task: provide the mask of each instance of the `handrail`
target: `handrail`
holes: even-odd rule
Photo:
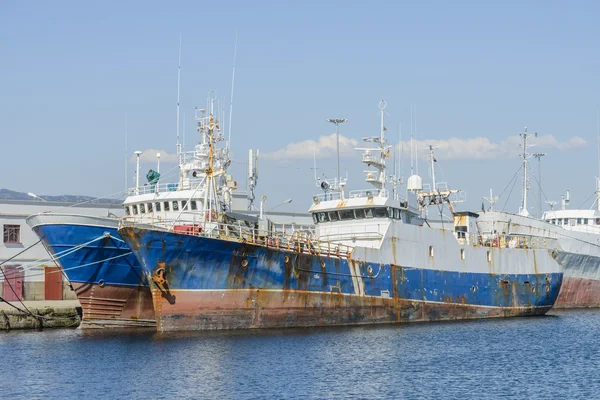
[[[120,227],[127,226],[134,227],[138,224],[159,226],[168,231],[180,234],[234,241],[299,253],[342,258],[351,256],[354,247],[342,244],[326,242],[313,238],[313,230],[295,230],[290,234],[285,232],[259,230],[254,226],[248,225],[246,221],[239,220],[232,224],[215,221],[199,221],[195,223],[191,221],[180,221],[175,225],[167,221],[145,222],[129,217],[124,217],[120,223]]]
[[[199,178],[185,179],[182,185],[179,184],[179,182],[151,184],[144,184],[143,186],[128,188],[128,196],[137,195],[159,193],[173,192],[181,190],[189,190],[193,189],[202,183],[205,179]]]
[[[543,237],[534,237],[527,235],[482,235],[473,233],[461,232],[454,232],[460,244],[475,247],[506,248],[546,249],[552,249],[556,247],[546,242],[552,242],[555,238]]]
[[[367,189],[353,190],[349,192],[349,198],[354,198],[371,197],[369,196],[376,197],[389,197],[389,192],[387,189],[383,189],[379,190],[374,188],[372,189]]]

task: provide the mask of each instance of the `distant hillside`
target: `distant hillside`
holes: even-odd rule
[[[113,199],[97,199],[89,196],[73,195],[61,195],[57,196],[43,195],[39,195],[40,198],[49,202],[85,203],[83,202],[98,204],[98,203],[107,204],[121,204],[123,200]],[[14,191],[6,189],[0,189],[0,200],[40,200],[29,196],[27,193]]]

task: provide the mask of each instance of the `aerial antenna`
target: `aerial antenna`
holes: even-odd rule
[[[598,171],[599,173],[597,179],[596,177],[597,183],[597,210],[600,211],[600,108],[598,108],[597,125],[598,132],[597,135],[598,158]]]
[[[403,148],[402,137],[402,126],[400,122],[399,127],[399,138],[398,155],[398,170],[399,178],[398,178],[401,182],[402,178],[402,152]]]
[[[336,128],[336,142],[337,164],[337,172],[336,181],[338,185],[341,183],[340,166],[339,144],[339,124],[347,122],[347,119],[343,118],[328,118],[327,122],[335,124]]]
[[[413,145],[413,112],[412,105],[411,103],[410,112],[411,127],[410,134],[411,134],[410,141],[411,164],[411,175],[415,174],[414,173],[414,158],[413,154],[414,150]]]
[[[493,196],[492,189],[491,187],[490,189],[490,196],[488,197],[483,197],[484,200],[488,201],[490,205],[489,210],[489,211],[493,211],[494,205],[499,198],[498,196]]]
[[[232,76],[232,83],[230,101],[229,119],[228,132],[228,139],[227,146],[229,149],[231,137],[232,117],[233,101],[234,93],[235,71],[236,63],[237,49],[238,33],[236,30],[236,36],[234,50],[234,56]]]
[[[181,149],[182,153],[185,148],[185,125],[186,115],[184,112],[183,117],[182,135],[182,140]]]
[[[314,145],[313,150],[313,164],[314,178],[316,182],[317,180],[317,175],[316,158],[316,148]]]
[[[129,186],[128,165],[129,158],[128,149],[128,115],[129,114],[125,113],[125,159],[126,163],[125,168],[125,188],[127,192],[127,190]]]
[[[527,132],[527,127],[525,127],[524,132],[519,135],[523,138],[523,145],[522,143],[523,152],[521,156],[523,161],[523,184],[521,205],[519,214],[523,216],[528,216],[529,214],[527,207],[527,202],[528,180],[527,171],[528,159],[532,156],[527,152],[527,148],[532,146],[527,143],[528,137],[533,135]],[[537,138],[537,133],[532,134]]]
[[[180,131],[179,133],[180,117],[180,83],[181,61],[182,35],[180,32],[179,52],[178,59],[178,65],[177,88],[177,110],[176,114],[177,120],[176,126],[177,132],[177,150],[179,158],[181,164],[181,159],[182,147],[179,141],[179,137]]]
[[[415,166],[417,176],[419,174],[418,169],[418,141],[419,140],[415,139],[416,142],[415,147]],[[416,106],[415,104],[414,111],[414,135],[417,136],[417,113]]]

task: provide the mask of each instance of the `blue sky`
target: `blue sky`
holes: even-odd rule
[[[334,130],[324,119],[341,116],[350,120],[340,128],[344,141],[341,164],[352,190],[365,187],[359,153],[351,151],[353,140],[379,133],[378,100],[387,100],[389,140],[396,142],[400,123],[405,141],[410,134],[410,107],[416,109],[416,136],[424,148],[428,140],[437,143],[441,179],[468,192],[464,208],[478,209],[491,188],[500,194],[520,166],[515,138],[526,127],[540,134],[539,145],[531,150],[549,153],[542,161],[544,193],[555,201],[569,188],[574,208],[594,193],[598,168],[597,149],[600,56],[597,47],[600,29],[594,18],[600,13],[598,2],[523,1],[329,2],[131,2],[22,2],[5,0],[0,3],[0,131],[3,141],[1,187],[43,195],[74,194],[101,196],[120,193],[133,178],[134,164],[125,162],[134,151],[153,149],[173,153],[175,148],[178,36],[183,36],[181,94],[181,114],[186,116],[186,145],[192,142],[193,107],[205,105],[208,90],[215,89],[223,103],[228,103],[236,30],[239,34],[232,132],[233,172],[243,190],[248,147],[261,149],[258,195],[267,194],[269,204],[275,205],[287,198],[295,199],[284,210],[306,211],[316,188],[313,181],[311,141],[319,144],[318,172],[335,176],[335,157],[328,137]],[[518,182],[506,207],[514,211],[518,206]],[[403,173],[408,176],[409,160],[404,156]],[[427,182],[426,166],[421,164],[419,171]],[[305,152],[280,153],[287,148]]]

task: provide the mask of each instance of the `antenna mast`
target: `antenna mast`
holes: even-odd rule
[[[411,103],[410,114],[411,127],[410,132],[410,144],[411,164],[411,175],[415,174],[414,173],[414,159],[413,154],[414,150],[413,145],[413,116],[412,105]]]
[[[336,128],[336,138],[337,160],[337,167],[336,186],[339,186],[341,182],[340,167],[339,145],[339,124],[347,122],[347,119],[341,118],[328,118],[327,122],[335,124]]]
[[[600,211],[600,108],[598,108],[597,126],[598,130],[597,142],[598,150],[598,171],[599,173],[597,179],[596,177],[597,185],[597,200],[596,198],[597,206],[597,210]]]
[[[179,54],[178,59],[178,66],[177,89],[177,110],[176,114],[177,120],[176,126],[177,134],[177,142],[176,146],[180,165],[182,161],[182,147],[179,140],[180,110],[180,83],[181,61],[182,35],[180,32]]]
[[[434,163],[438,161],[434,158],[433,146],[431,145],[429,146],[430,150],[430,164],[432,180],[432,190],[435,192],[437,189],[436,185],[435,172],[435,168]]]
[[[527,141],[528,137],[532,134],[527,133],[527,127],[525,127],[524,132],[519,135],[523,138],[523,142],[522,146],[523,150],[522,156],[523,162],[523,180],[522,201],[520,209],[519,214],[523,216],[528,216],[529,214],[527,207],[527,199],[528,179],[527,175],[528,159],[531,155],[527,151],[528,146]],[[533,135],[537,138],[537,132]]]
[[[498,196],[493,196],[492,190],[490,187],[490,196],[488,197],[483,197],[483,199],[489,202],[490,206],[489,211],[493,211],[493,209],[494,205],[499,198]]]
[[[228,127],[228,137],[227,146],[229,149],[230,145],[231,136],[232,118],[233,101],[234,93],[235,71],[236,66],[237,48],[238,34],[236,30],[236,36],[234,50],[233,70],[232,73],[232,82],[230,102],[229,124]]]

